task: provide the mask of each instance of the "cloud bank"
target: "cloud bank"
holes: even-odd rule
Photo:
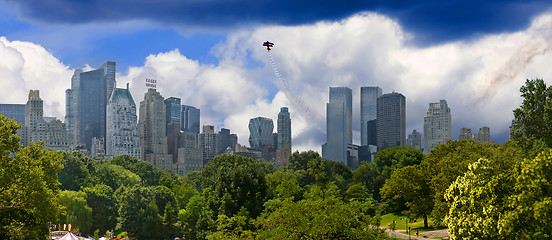
[[[513,110],[520,105],[519,89],[527,78],[543,78],[550,84],[552,77],[550,45],[550,31],[552,27],[552,14],[539,15],[526,29],[512,33],[487,35],[472,41],[459,41],[427,47],[412,46],[407,43],[414,33],[406,32],[398,22],[388,17],[373,13],[362,13],[337,21],[325,21],[297,26],[272,26],[234,32],[211,50],[219,61],[217,65],[205,64],[185,56],[177,49],[148,56],[143,65],[131,67],[118,73],[117,80],[119,88],[129,83],[136,104],[142,101],[145,91],[145,77],[159,80],[158,89],[164,97],[180,97],[183,103],[201,108],[201,124],[228,128],[239,136],[239,143],[247,145],[249,119],[260,115],[276,120],[280,106],[289,106],[292,119],[293,150],[320,150],[320,145],[326,141],[325,105],[328,101],[328,87],[343,86],[353,89],[353,129],[358,143],[360,95],[360,86],[380,86],[385,94],[394,90],[406,96],[407,116],[407,133],[415,129],[423,133],[423,118],[429,103],[446,99],[452,112],[452,137],[457,140],[460,127],[470,127],[474,133],[482,126],[490,126],[492,139],[498,142],[505,142]],[[63,91],[68,88],[71,74],[69,69],[38,45],[7,40],[3,37],[0,41],[0,51],[7,56],[0,64],[0,78],[13,86],[13,97],[2,96],[2,102],[12,102],[25,96],[32,83],[45,83],[32,88],[41,90],[42,98],[59,113],[63,113]],[[287,82],[288,90],[311,111],[311,117],[306,117],[284,91],[283,83],[275,77],[269,57],[261,44],[268,39],[276,44],[271,54],[278,69]],[[13,45],[28,45],[33,54]],[[57,94],[45,96],[42,92],[53,92]]]
[[[128,1],[124,0],[107,0],[85,1],[61,0],[46,1],[38,0],[3,0],[9,4],[17,6],[22,17],[31,21],[66,24],[82,24],[94,22],[111,22],[133,20],[145,20],[160,23],[164,25],[181,26],[188,29],[224,29],[255,25],[280,25],[293,26],[314,23],[320,21],[336,21],[364,11],[375,11],[386,15],[394,19],[408,31],[416,33],[419,43],[439,43],[471,37],[476,37],[482,34],[517,31],[528,26],[533,17],[551,9],[552,2],[543,0],[510,0],[504,1],[450,0],[446,1],[428,0],[406,1],[391,0],[385,1],[344,1],[322,0],[314,2],[306,0],[260,1],[249,0],[233,1],[191,1],[167,0],[162,2],[143,0]]]

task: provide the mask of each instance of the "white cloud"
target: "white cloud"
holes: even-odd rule
[[[491,134],[505,136],[512,117],[512,110],[520,105],[519,88],[527,78],[544,78],[550,84],[552,77],[550,46],[552,15],[544,15],[536,19],[528,29],[514,33],[484,36],[480,39],[421,48],[409,45],[410,34],[403,31],[397,23],[383,15],[364,13],[336,22],[320,22],[315,24],[289,27],[271,26],[234,32],[227,37],[226,41],[214,47],[211,52],[220,62],[216,65],[204,64],[181,54],[178,49],[148,56],[142,66],[131,67],[123,74],[117,74],[118,88],[129,82],[135,102],[139,104],[146,90],[144,78],[158,79],[158,89],[164,97],[180,97],[183,103],[201,108],[202,124],[228,128],[239,136],[240,143],[247,144],[249,119],[259,116],[269,117],[276,121],[280,107],[288,105],[292,118],[293,150],[320,150],[320,145],[325,142],[325,105],[328,100],[328,86],[345,86],[353,89],[353,129],[359,131],[359,90],[361,86],[379,86],[387,93],[393,90],[403,93],[407,100],[407,131],[417,130],[423,132],[423,119],[428,103],[446,99],[452,110],[453,123],[452,136],[457,139],[459,127],[470,127],[474,131],[483,126],[491,127]],[[35,44],[8,40],[0,38],[0,81],[11,88],[9,95],[2,94],[0,102],[24,102],[29,89],[40,89],[47,110],[63,118],[64,90],[69,87],[71,71],[43,48]],[[274,41],[275,46],[271,54],[290,91],[274,91],[274,86],[285,89],[283,83],[274,76],[267,52],[261,45],[266,40]],[[310,114],[299,113],[304,108],[309,108]],[[296,96],[296,101],[289,100],[289,96]],[[506,78],[500,74],[509,71]],[[487,91],[493,82],[492,91]],[[515,62],[515,68],[509,67]]]
[[[49,52],[41,46],[30,42],[16,41],[10,41],[4,37],[0,37],[0,69],[0,84],[3,90],[0,99],[0,103],[12,103],[23,104],[27,101],[29,90],[40,90],[40,95],[44,102],[44,112],[45,116],[55,116],[64,120],[65,98],[65,90],[69,87],[70,83],[71,71],[62,63]]]

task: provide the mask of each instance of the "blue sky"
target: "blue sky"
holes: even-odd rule
[[[294,95],[317,114],[316,128],[307,123],[307,117],[297,117],[294,132],[298,149],[314,148],[325,141],[325,105],[328,86],[349,86],[357,96],[358,86],[381,85],[385,93],[394,90],[401,92],[407,97],[407,132],[416,129],[422,133],[423,116],[428,103],[447,98],[453,114],[452,139],[457,138],[460,127],[471,127],[473,132],[485,125],[490,127],[496,142],[503,142],[507,137],[507,122],[511,121],[511,110],[520,103],[517,90],[526,78],[549,76],[544,67],[549,59],[548,16],[552,9],[552,2],[543,0],[525,1],[435,1],[251,1],[192,1],[101,0],[97,1],[41,0],[1,0],[0,5],[0,35],[6,38],[6,45],[22,53],[26,68],[39,62],[13,43],[17,41],[32,43],[34,48],[46,50],[48,62],[59,60],[59,76],[55,75],[60,89],[69,87],[71,71],[77,67],[97,67],[107,60],[117,61],[119,88],[126,81],[136,86],[133,95],[137,103],[143,99],[143,90],[138,86],[143,76],[157,77],[167,85],[176,84],[179,90],[169,87],[160,90],[164,97],[174,96],[181,97],[202,108],[202,123],[233,129],[239,134],[240,142],[245,144],[248,135],[245,124],[258,113],[275,118],[281,104],[293,104],[289,99]],[[274,57],[280,71],[292,88],[286,92],[272,74],[270,63],[259,45],[266,40],[275,41]],[[203,92],[192,87],[202,88],[200,81],[222,86],[231,85],[246,92],[238,96],[214,95],[186,96]],[[0,62],[0,77],[15,76],[25,83],[23,87],[43,87],[22,70],[21,74],[2,70]],[[510,78],[497,75],[496,71],[511,70],[519,57],[525,62]],[[51,114],[63,117],[62,91],[50,105],[58,107]],[[471,84],[465,95],[442,90],[467,84]],[[504,91],[509,91],[511,102],[503,91],[488,90],[497,83],[503,83]],[[488,112],[506,103],[505,114],[499,116]],[[176,64],[171,74],[161,63]],[[14,97],[3,97],[2,101],[25,102]],[[422,59],[435,66],[415,65]],[[483,104],[469,100],[478,97],[485,100]],[[345,63],[365,63],[371,67],[365,67]],[[433,92],[424,92],[416,86],[423,86]],[[227,106],[231,111],[208,106]],[[354,129],[359,130],[357,113]],[[292,106],[290,112],[299,109],[303,106]],[[522,48],[529,43],[535,48]],[[474,115],[465,115],[470,108]],[[541,37],[543,42],[534,42]]]

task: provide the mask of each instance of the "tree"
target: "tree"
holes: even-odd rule
[[[83,153],[75,151],[69,152],[66,151],[62,152],[61,151],[63,168],[59,175],[59,180],[61,184],[61,190],[68,190],[77,191],[86,186],[91,183],[91,175],[90,168],[94,173],[93,160],[85,156]]]
[[[209,208],[213,211],[215,220],[219,214],[223,214],[227,216],[232,216],[238,212],[243,205],[254,219],[261,213],[264,203],[268,197],[268,188],[266,182],[266,175],[274,171],[274,167],[267,162],[260,160],[255,160],[241,156],[224,154],[216,157],[206,165],[202,172],[202,178],[205,185],[204,195],[206,196]]]
[[[96,186],[84,188],[85,189],[81,190],[87,194],[87,200],[88,206],[92,207],[92,229],[99,229],[99,232],[104,232],[111,229],[114,229],[117,223],[117,204],[115,199],[113,196],[114,192],[112,188],[106,185],[102,184],[97,184]]]
[[[134,185],[123,192],[120,199],[119,206],[119,222],[122,228],[128,232],[130,236],[140,239],[154,239],[160,236],[162,229],[162,220],[159,214],[159,210],[155,202],[155,197],[154,190],[150,187],[145,187],[137,185]]]
[[[401,146],[386,148],[382,150],[377,152],[374,158],[374,162],[379,172],[383,177],[385,179],[390,179],[392,172],[396,169],[412,165],[416,165],[420,164],[424,157],[423,153],[419,150],[411,147]]]
[[[406,200],[406,206],[409,208],[408,213],[414,218],[422,217],[424,220],[424,227],[428,229],[428,216],[431,212],[433,208],[433,197],[431,189],[429,185],[430,176],[425,174],[419,166],[408,166],[402,168],[396,169],[392,174],[390,178],[381,189],[382,195],[387,199],[393,199],[402,198]]]
[[[59,189],[58,174],[61,168],[61,156],[56,152],[44,150],[41,142],[31,143],[28,147],[22,148],[19,143],[20,139],[15,132],[21,127],[14,121],[0,114],[0,239],[46,239],[48,234],[48,222],[56,220],[59,210],[57,199]]]
[[[357,184],[359,183],[363,185],[366,189],[369,194],[377,201],[381,200],[380,192],[380,188],[382,187],[385,182],[385,180],[378,170],[375,164],[371,162],[364,162],[354,171],[352,172],[353,178],[353,183]]]
[[[520,107],[514,110],[514,120],[512,123],[511,135],[514,140],[521,141],[524,139],[541,139],[546,143],[548,147],[552,147],[552,88],[546,86],[546,83],[541,79],[537,79],[531,80],[527,79],[524,86],[520,88],[521,95],[524,99]]]
[[[91,225],[92,227],[92,209],[87,204],[87,194],[83,192],[69,191],[61,191],[59,198],[59,202],[62,207],[63,211],[60,215],[60,224],[71,224],[73,229],[78,228],[82,234],[91,234],[92,232]]]
[[[141,178],[136,174],[128,170],[121,166],[113,164],[109,164],[109,162],[105,162],[97,166],[95,174],[97,178],[99,183],[104,184],[116,190],[121,186],[130,186],[138,184],[141,182]]]

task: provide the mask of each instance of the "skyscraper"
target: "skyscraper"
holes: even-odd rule
[[[74,74],[71,80],[71,89],[66,90],[66,120],[68,123],[68,131],[73,145],[85,144],[89,151],[92,143],[92,138],[105,138],[106,105],[115,86],[115,82],[116,62],[108,61],[95,70],[84,72],[79,69],[75,70]]]
[[[404,146],[406,142],[406,130],[405,126],[406,118],[406,103],[405,96],[396,92],[384,94],[378,98],[377,103],[378,108],[377,111],[377,145],[378,151],[382,150],[388,147],[400,146]]]
[[[419,150],[421,150],[422,141],[422,137],[420,133],[415,130],[414,129],[412,133],[408,135],[407,142],[407,146],[409,146]]]
[[[277,126],[277,134],[278,132],[277,139],[278,139],[277,143],[278,149],[279,149],[287,145],[291,146],[291,123],[290,114],[287,107],[281,107],[280,111],[278,115]]]
[[[329,87],[329,103],[327,103],[327,142],[322,147],[322,154],[324,158],[335,161],[341,162],[347,165],[347,145],[352,143],[352,89],[345,87]]]
[[[473,139],[473,134],[472,136],[471,129],[469,128],[462,128],[460,129],[459,140],[469,139]]]
[[[480,128],[478,134],[477,138],[477,142],[484,143],[492,143],[490,136],[490,131],[489,127],[483,126],[485,127]]]
[[[214,126],[210,125],[204,125],[202,133],[200,133],[198,138],[199,140],[198,142],[200,150],[202,150],[203,164],[204,166],[216,156],[218,152],[218,139],[217,135],[214,130]]]
[[[172,170],[173,156],[167,153],[166,128],[166,111],[163,97],[155,89],[149,88],[144,96],[144,100],[140,102],[139,121],[139,130],[142,160],[152,163],[154,167]]]
[[[430,103],[424,118],[424,154],[428,154],[436,145],[442,144],[451,139],[451,112],[446,100],[441,100],[437,103]]]
[[[47,122],[44,120],[43,113],[43,101],[39,95],[39,90],[29,90],[28,100],[25,106],[25,127],[23,137],[23,145],[27,146],[30,142],[43,141],[44,147],[45,148],[60,150],[69,150],[67,133],[65,124],[54,118]]]
[[[200,109],[194,108],[196,107],[186,105],[182,105],[182,107],[181,112],[182,110],[181,119],[181,130],[186,132],[190,132],[199,133],[200,131]]]
[[[368,145],[377,145],[376,136],[376,130],[377,108],[377,98],[382,95],[382,89],[379,87],[361,87],[360,109],[361,133],[361,146]]]
[[[231,134],[229,129],[223,128],[221,128],[217,135],[218,139],[218,153],[216,154],[222,154],[229,148],[233,151],[235,151],[235,149],[237,142],[237,135],[235,134]]]
[[[23,129],[25,122],[25,104],[0,104],[0,113],[5,116],[11,119],[14,119],[17,123],[21,124]]]
[[[127,154],[135,157],[139,159],[142,157],[141,154],[140,136],[138,134],[138,130],[136,110],[136,106],[129,90],[129,86],[128,83],[126,89],[115,88],[108,102],[106,112],[106,137],[105,141],[106,155],[110,157],[123,154]]]
[[[250,148],[260,149],[268,145],[273,145],[274,138],[273,135],[273,129],[274,127],[272,119],[263,117],[259,117],[255,118],[249,120],[249,130],[250,134],[249,138]]]
[[[182,108],[181,103],[181,99],[179,98],[174,97],[170,97],[164,100],[164,101],[166,108],[166,117],[167,131],[168,129],[168,124],[172,122],[177,122],[180,126],[181,118],[181,110]]]

